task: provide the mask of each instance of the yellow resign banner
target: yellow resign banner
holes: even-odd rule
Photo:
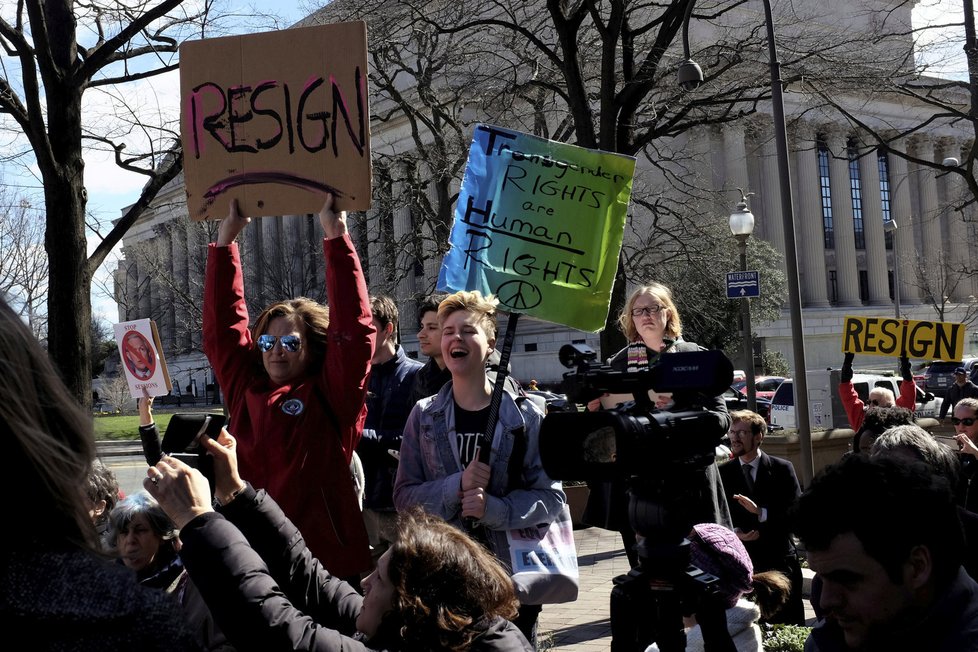
[[[924,321],[876,317],[867,318],[849,316],[845,317],[842,351],[846,353],[892,356],[906,355],[911,358],[950,361],[961,361],[964,350],[965,325],[960,323]]]

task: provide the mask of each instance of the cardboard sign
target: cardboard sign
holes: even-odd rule
[[[325,192],[333,192],[340,210],[366,210],[371,204],[371,175],[365,22],[353,22],[185,42],[180,49],[181,127],[188,212],[193,220],[222,219],[227,215],[231,198],[237,198],[242,214],[252,216],[316,213],[322,208]]]
[[[604,327],[618,261],[635,164],[633,157],[573,146],[498,127],[479,125],[475,130],[450,237],[451,248],[444,258],[438,281],[439,291],[477,290],[497,296],[504,311],[517,312],[594,333]]]
[[[123,369],[126,375],[133,398],[142,398],[144,387],[152,397],[168,394],[172,388],[155,323],[150,318],[113,324],[115,337],[119,348]]]
[[[903,355],[914,358],[949,361],[960,360],[964,351],[965,325],[960,323],[923,321],[876,317],[866,318],[847,316],[844,322],[844,328],[842,349],[844,353],[864,354],[897,357]]]

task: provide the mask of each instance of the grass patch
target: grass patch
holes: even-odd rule
[[[139,419],[138,415],[95,415],[94,420],[95,440],[139,440]],[[153,417],[161,436],[165,431],[174,412],[154,412]],[[198,412],[219,412],[219,409],[186,409],[179,411],[183,413]]]

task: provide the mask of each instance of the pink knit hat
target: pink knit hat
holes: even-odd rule
[[[727,608],[733,607],[740,598],[753,590],[752,578],[753,566],[750,558],[743,544],[733,531],[719,524],[703,523],[694,526],[693,533],[690,537],[690,563],[701,570],[716,576],[720,581],[719,593]]]

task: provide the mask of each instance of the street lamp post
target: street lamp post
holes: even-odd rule
[[[900,319],[901,304],[900,299],[900,284],[897,240],[897,233],[898,225],[892,218],[884,222],[884,231],[892,234],[893,268],[893,288],[895,315],[896,319]]]
[[[747,197],[753,193],[744,193],[743,189],[739,189],[742,197],[735,210],[730,214],[729,225],[731,232],[738,241],[740,250],[740,271],[747,272],[747,243],[753,231],[755,219],[747,204]],[[745,296],[740,299],[741,303],[742,333],[745,361],[746,385],[749,410],[756,412],[756,390],[753,357],[753,347],[750,305],[750,298]]]
[[[771,83],[772,108],[778,165],[784,238],[785,261],[787,277],[794,364],[793,384],[800,448],[800,475],[803,486],[808,486],[814,473],[805,348],[795,230],[788,154],[782,81],[774,34],[774,24],[769,0],[763,0],[765,14]],[[683,40],[685,61],[679,66],[678,79],[681,86],[688,90],[694,89],[704,80],[699,67],[690,57],[688,34],[689,22],[695,0],[689,0],[684,17]]]

